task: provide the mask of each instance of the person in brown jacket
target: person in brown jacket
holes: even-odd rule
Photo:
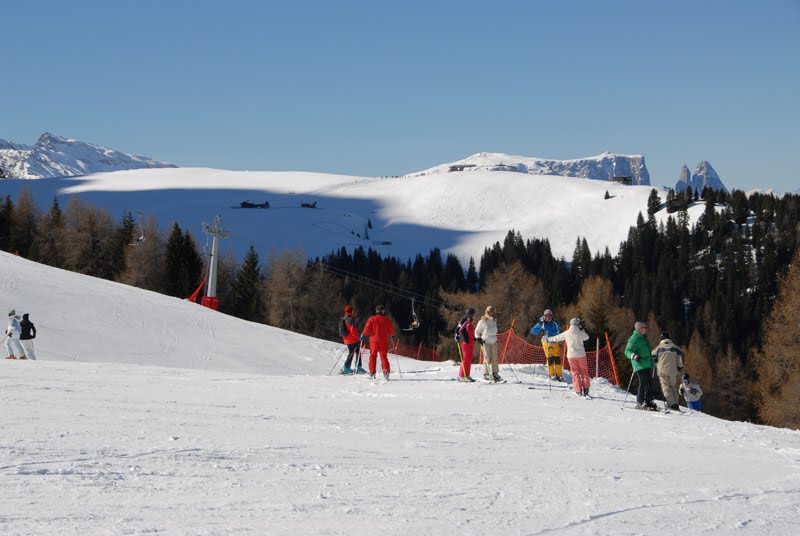
[[[668,408],[675,411],[680,411],[679,404],[679,390],[684,363],[685,356],[682,350],[671,340],[668,332],[664,331],[661,335],[661,340],[658,346],[652,351],[652,355],[656,364],[657,372],[663,394],[665,398],[665,403]]]

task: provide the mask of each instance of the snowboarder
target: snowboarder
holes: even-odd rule
[[[340,319],[340,335],[343,339],[343,343],[348,347],[348,354],[343,368],[340,374],[350,374],[357,373],[362,374],[367,372],[362,366],[360,351],[360,338],[359,333],[355,326],[354,310],[352,306],[348,305],[344,307],[344,317]],[[354,371],[351,367],[354,357],[356,358],[356,364],[357,370]]]
[[[366,337],[370,337],[369,377],[374,380],[376,373],[377,359],[378,353],[380,355],[383,373],[386,380],[389,380],[390,374],[390,364],[388,358],[388,347],[389,339],[395,336],[393,324],[385,315],[385,309],[383,305],[377,305],[375,310],[376,314],[369,318],[360,338],[361,341]]]
[[[691,379],[690,375],[687,373],[682,376],[682,383],[679,388],[680,394],[682,394],[687,404],[687,407],[697,412],[701,412],[701,399],[703,392],[698,383]]]
[[[465,317],[461,319],[456,330],[455,337],[459,350],[461,358],[461,365],[459,369],[458,381],[467,383],[476,381],[470,375],[475,343],[475,328],[473,321],[475,312],[475,308],[468,308],[465,313]]]
[[[579,318],[572,318],[568,330],[560,334],[548,338],[549,342],[558,343],[556,342],[566,341],[567,347],[567,356],[573,378],[573,386],[577,395],[589,397],[590,380],[584,342],[589,339],[589,335],[582,329]]]
[[[22,320],[20,323],[21,330],[20,335],[20,343],[24,350],[24,353],[28,360],[36,360],[34,349],[33,340],[36,336],[36,329],[34,324],[29,319],[29,313],[22,314]]]
[[[639,383],[637,397],[637,409],[649,409],[655,411],[659,410],[653,400],[652,385],[652,380],[653,376],[652,372],[652,356],[650,347],[645,335],[647,328],[647,323],[642,321],[635,322],[635,328],[627,343],[625,350],[625,354],[631,361],[633,369],[637,376]]]
[[[554,342],[550,342],[549,338],[557,335],[561,332],[559,323],[553,319],[553,313],[550,309],[546,309],[543,314],[538,323],[531,329],[530,334],[537,335],[543,332],[541,341],[545,354],[548,372],[551,379],[555,381],[563,381],[562,376],[563,373],[560,352],[560,345]]]
[[[19,340],[21,329],[19,318],[16,314],[15,309],[11,309],[8,314],[8,326],[6,332],[5,346],[7,351],[7,359],[16,359],[15,350],[21,360],[27,359]]]
[[[661,340],[658,346],[653,350],[652,354],[656,363],[656,367],[662,391],[667,405],[671,410],[680,411],[679,402],[680,371],[684,369],[684,362],[685,356],[682,350],[671,340],[668,332],[664,331],[661,335]]]
[[[490,305],[486,308],[485,313],[478,322],[474,333],[475,337],[475,341],[482,345],[484,356],[484,380],[498,382],[503,380],[499,373],[497,327],[494,307]]]

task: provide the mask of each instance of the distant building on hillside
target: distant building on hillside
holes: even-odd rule
[[[632,177],[630,176],[614,176],[613,178],[612,176],[612,181],[620,184],[627,185],[632,185]]]
[[[474,164],[455,164],[450,166],[448,171],[451,172],[464,171],[468,168],[473,168],[477,166]]]

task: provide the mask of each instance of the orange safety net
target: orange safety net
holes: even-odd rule
[[[421,343],[417,346],[412,346],[403,344],[396,340],[395,343],[391,350],[392,353],[398,355],[422,361],[428,361],[439,362],[447,359],[441,356],[432,348],[423,347]]]
[[[515,334],[512,328],[507,331],[498,335],[498,346],[500,363],[517,364],[546,364],[546,360],[544,350],[541,345],[534,345],[527,342]],[[604,346],[598,350],[586,352],[590,378],[601,377],[618,386],[619,382],[609,340],[606,333]],[[568,359],[562,359],[562,365],[565,370],[569,370],[569,364]],[[567,355],[565,343],[561,343],[561,356]]]

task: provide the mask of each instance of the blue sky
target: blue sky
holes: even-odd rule
[[[800,2],[796,0],[734,1],[491,1],[225,1],[0,1],[4,48],[0,70],[0,138],[31,145],[44,130],[181,165],[256,170],[304,170],[373,176],[403,174],[484,151],[562,159],[596,155],[604,151],[644,155],[654,184],[674,184],[684,163],[693,171],[698,160],[709,160],[729,188],[771,187],[783,192],[800,189],[797,157],[800,152]]]

